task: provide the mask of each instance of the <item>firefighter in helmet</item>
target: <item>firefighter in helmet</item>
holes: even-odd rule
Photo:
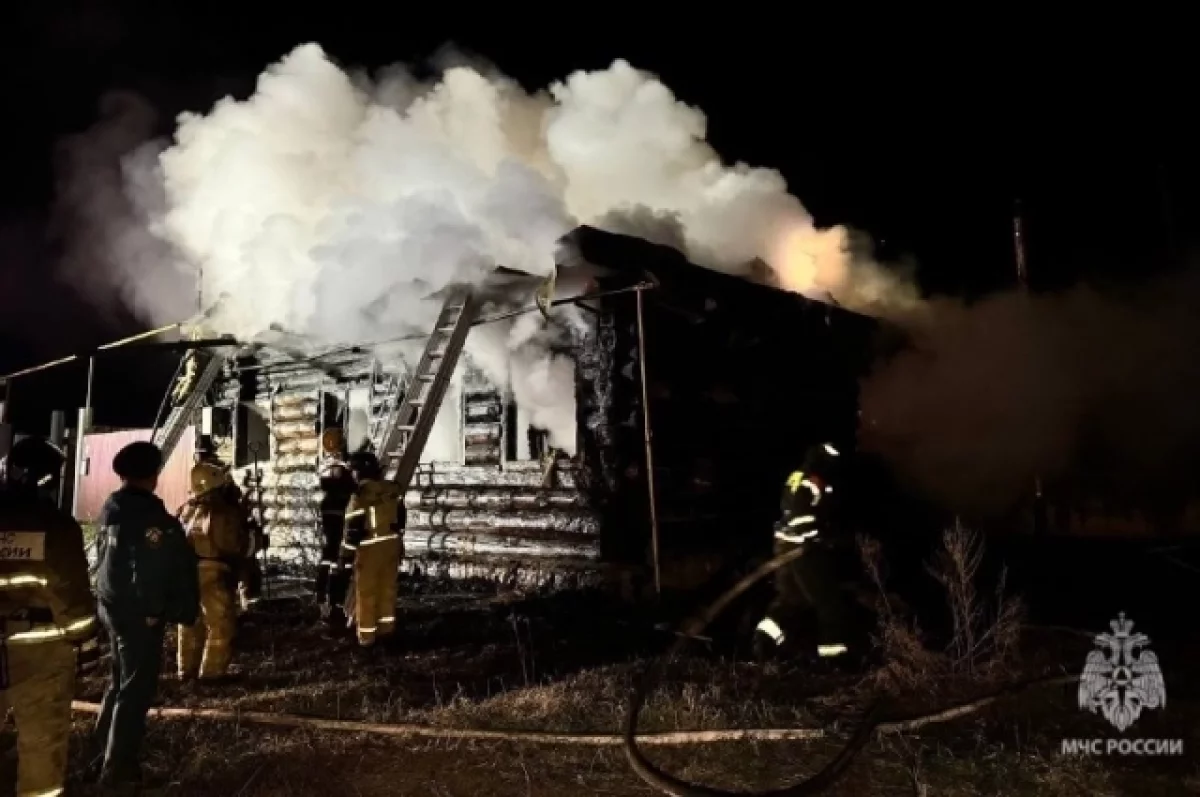
[[[754,644],[757,655],[762,658],[815,652],[821,659],[843,659],[850,647],[847,606],[835,574],[834,539],[825,520],[832,478],[841,453],[831,444],[827,443],[809,449],[801,468],[788,476],[781,498],[781,519],[775,524],[775,555],[779,556],[800,546],[805,548],[804,554],[776,572],[774,599],[756,629]]]
[[[269,542],[261,516],[261,505],[256,513],[252,496],[262,488],[261,469],[254,474],[248,469],[244,472],[242,488],[238,489],[231,479],[230,484],[235,490],[247,529],[250,546],[247,550],[238,584],[239,611],[244,614],[253,603],[261,598],[264,585],[263,559],[259,559],[259,554],[268,548]]]
[[[195,465],[205,463],[212,464],[228,475],[222,488],[227,502],[240,507],[248,531],[251,544],[242,561],[241,571],[237,575],[238,613],[243,613],[261,596],[263,577],[261,565],[256,554],[266,547],[267,541],[260,522],[255,518],[248,491],[243,491],[233,479],[228,466],[218,457],[216,445],[209,435],[201,435],[194,456]]]
[[[315,598],[330,628],[345,628],[344,606],[349,572],[343,573],[338,566],[348,504],[355,491],[356,486],[347,460],[344,434],[340,428],[330,426],[322,435],[323,456],[320,477],[322,496],[320,504],[323,548],[315,586]]]
[[[215,463],[202,462],[192,467],[190,489],[191,497],[181,514],[188,540],[198,558],[201,616],[194,623],[179,628],[177,664],[181,681],[198,677],[203,680],[221,679],[226,675],[232,656],[232,644],[236,628],[236,606],[234,590],[250,545],[249,533],[241,506],[232,500],[227,487],[229,475]]]
[[[352,569],[352,592],[347,599],[346,611],[348,619],[357,626],[357,635],[360,646],[371,647],[379,637],[389,637],[394,633],[398,570],[402,552],[401,530],[404,524],[404,509],[397,486],[385,480],[377,457],[372,452],[360,451],[350,457],[349,468],[357,486],[347,509],[339,570]]]
[[[194,466],[204,464],[211,465],[227,475],[221,488],[226,494],[226,498],[230,503],[239,504],[243,502],[243,492],[229,476],[229,467],[221,459],[217,453],[217,448],[211,437],[204,435],[199,438],[194,455]]]
[[[42,438],[26,438],[16,442],[3,462],[3,478],[0,482],[0,713],[13,712],[18,732],[18,795],[62,795],[68,756],[68,742],[71,730],[71,704],[77,670],[91,670],[98,660],[97,629],[82,530],[74,520],[38,493],[60,475],[64,454]]]

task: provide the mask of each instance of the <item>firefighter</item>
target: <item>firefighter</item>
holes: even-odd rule
[[[321,514],[323,548],[315,586],[315,598],[331,630],[346,627],[344,607],[349,573],[338,568],[347,507],[355,490],[354,479],[347,463],[344,436],[341,429],[331,426],[322,436],[324,459],[320,477],[322,491]]]
[[[229,476],[217,463],[201,462],[192,468],[190,490],[192,495],[183,514],[188,540],[197,557],[201,618],[191,625],[180,625],[177,663],[180,680],[217,680],[225,677],[232,657],[232,644],[236,628],[236,606],[234,590],[251,543],[242,508],[227,488]]]
[[[261,565],[255,554],[266,547],[267,541],[261,525],[254,516],[249,500],[249,490],[243,491],[231,477],[229,468],[217,454],[215,444],[209,435],[201,435],[194,456],[194,464],[208,463],[216,466],[228,476],[221,488],[227,503],[239,507],[245,524],[249,531],[251,545],[242,559],[241,569],[237,574],[237,612],[243,615],[261,595],[263,577]],[[247,472],[247,487],[249,483],[249,476]]]
[[[265,551],[269,543],[262,524],[256,515],[250,496],[262,485],[253,483],[253,478],[248,470],[244,475],[242,489],[230,482],[234,488],[247,530],[250,544],[245,556],[238,584],[239,614],[245,613],[261,596],[264,582],[263,567],[258,557],[259,551]]]
[[[198,369],[195,351],[188,351],[184,356],[183,364],[180,374],[172,388],[171,399],[173,406],[181,406],[186,400],[197,377]]]
[[[375,455],[369,452],[359,452],[351,456],[349,465],[356,487],[347,510],[339,567],[342,572],[352,569],[352,593],[347,600],[346,613],[350,623],[356,625],[359,645],[365,648],[373,646],[377,638],[388,638],[394,633],[398,570],[402,552],[403,507],[397,486],[384,480],[380,464]]]
[[[775,556],[781,555],[803,545],[805,554],[776,572],[774,599],[756,629],[754,647],[759,658],[775,657],[792,653],[811,654],[814,640],[816,656],[823,659],[843,659],[849,651],[847,607],[836,577],[832,533],[824,522],[833,472],[840,455],[832,444],[826,443],[809,450],[801,469],[788,476],[781,499],[781,518],[775,525]]]
[[[146,727],[146,715],[156,694],[161,665],[164,629],[167,624],[193,625],[200,613],[197,561],[181,525],[154,493],[162,463],[161,450],[150,442],[140,441],[125,446],[116,454],[111,465],[123,484],[107,499],[99,517],[100,537],[97,591],[100,618],[112,642],[112,680],[106,692],[96,726],[96,739],[105,746],[101,782],[117,785],[137,784],[141,778],[138,758]]]
[[[18,732],[18,795],[63,795],[71,722],[71,705],[76,674],[94,669],[99,653],[94,601],[90,590],[83,534],[79,525],[38,492],[58,478],[64,460],[62,452],[42,438],[25,438],[15,444],[3,462],[4,477],[0,482],[0,716],[12,709]]]

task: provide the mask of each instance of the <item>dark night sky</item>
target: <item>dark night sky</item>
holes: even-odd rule
[[[1112,42],[1076,29],[1064,37],[1014,38],[1010,23],[958,27],[948,18],[930,19],[920,39],[880,21],[882,33],[808,18],[792,24],[778,17],[685,15],[674,20],[664,12],[626,17],[611,6],[570,5],[559,20],[543,12],[472,19],[457,5],[441,20],[426,6],[419,21],[393,18],[388,6],[351,2],[311,4],[204,3],[28,2],[0,25],[0,102],[6,121],[0,164],[0,373],[139,330],[128,321],[100,318],[53,278],[54,255],[45,224],[54,189],[52,156],[56,139],[95,122],[99,95],[115,87],[138,91],[163,110],[163,134],[180,109],[206,110],[223,93],[247,94],[260,70],[302,41],[317,41],[344,64],[375,66],[426,58],[448,39],[489,59],[528,87],[539,87],[578,68],[598,68],[620,56],[659,75],[685,100],[709,114],[710,140],[725,157],[778,168],[820,223],[849,223],[886,240],[885,256],[915,256],[926,289],[977,294],[1012,282],[1011,208],[1018,194],[1025,204],[1034,287],[1054,288],[1084,277],[1135,277],[1167,265],[1169,244],[1182,260],[1196,236],[1197,124],[1186,88],[1194,76],[1169,60],[1170,47],[1126,32]],[[37,406],[75,407],[82,399],[83,373],[78,369],[31,384],[17,410],[18,423]],[[110,372],[98,386],[103,408],[126,382]],[[112,361],[109,372],[137,368],[133,360]]]

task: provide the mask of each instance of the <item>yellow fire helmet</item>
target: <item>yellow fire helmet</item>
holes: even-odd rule
[[[199,496],[221,487],[227,482],[228,476],[221,467],[213,463],[202,462],[195,465],[190,472],[190,487],[193,495]]]
[[[324,430],[321,439],[321,443],[322,449],[326,454],[333,455],[340,453],[344,446],[344,435],[341,427],[330,427]]]

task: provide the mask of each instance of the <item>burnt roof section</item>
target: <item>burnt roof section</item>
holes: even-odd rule
[[[693,264],[676,249],[630,236],[581,225],[563,238],[559,265],[564,269],[585,267],[608,283],[633,285],[648,280],[659,285],[659,301],[666,299],[674,312],[722,318],[733,326],[759,326],[769,318],[784,324],[766,323],[783,335],[783,329],[794,329],[797,322],[805,329],[818,329],[835,337],[866,338],[879,328],[875,319],[794,293]],[[370,343],[309,348],[303,338],[278,329],[261,339],[248,344],[240,354],[255,357],[259,368],[307,366],[334,376],[340,375],[340,367],[371,360],[373,353]],[[525,289],[532,293],[545,279],[500,266],[486,288],[490,291]]]
[[[753,307],[764,313],[800,313],[819,318],[831,327],[854,328],[863,331],[877,327],[875,319],[838,306],[814,300],[799,294],[696,265],[675,249],[631,236],[613,233],[581,225],[562,239],[565,255],[559,260],[562,266],[591,264],[609,271],[612,278],[627,278],[630,285],[648,278],[674,296],[719,297],[722,302],[741,308]]]

